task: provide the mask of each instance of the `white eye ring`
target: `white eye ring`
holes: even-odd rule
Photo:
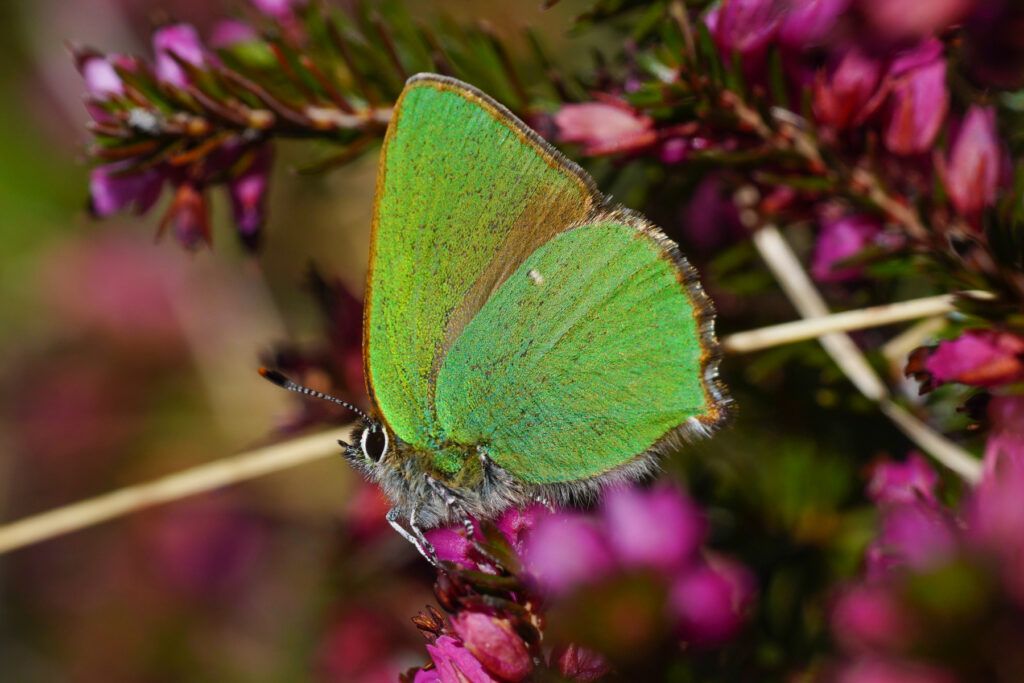
[[[382,426],[376,427],[371,426],[363,430],[360,440],[360,445],[364,455],[368,459],[374,462],[379,462],[387,454],[390,444],[387,429]],[[384,440],[383,447],[378,457],[374,457],[369,451],[369,437],[372,432],[376,431],[379,427]]]

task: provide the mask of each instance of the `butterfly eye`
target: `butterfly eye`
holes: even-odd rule
[[[361,447],[365,457],[375,462],[379,462],[382,457],[386,454],[389,444],[386,430],[381,426],[372,426],[364,429],[361,438]]]

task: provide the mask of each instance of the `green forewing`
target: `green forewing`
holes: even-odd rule
[[[675,263],[663,241],[648,230],[613,219],[565,231],[540,247],[521,264],[465,328],[446,356],[436,381],[437,418],[450,441],[484,445],[494,461],[527,483],[549,483],[582,479],[604,473],[642,453],[692,417],[706,416],[716,409],[708,405],[702,361],[703,347],[695,311],[679,265]]]
[[[468,86],[440,77],[418,77],[410,82],[397,106],[385,141],[378,180],[371,251],[371,271],[367,303],[365,361],[370,392],[383,418],[400,438],[414,445],[436,449],[441,434],[435,410],[434,381],[447,350],[488,298],[530,253],[568,226],[579,223],[592,211],[597,195],[582,172],[560,159],[503,108]],[[584,263],[591,255],[579,252]]]

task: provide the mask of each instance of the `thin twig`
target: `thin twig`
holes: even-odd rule
[[[351,427],[343,427],[325,432],[288,441],[225,458],[145,483],[126,487],[100,496],[38,514],[0,527],[0,554],[151,507],[251,479],[338,454],[337,439],[348,439]]]
[[[979,462],[974,457],[893,402],[887,388],[870,365],[862,352],[846,333],[830,333],[820,337],[819,341],[830,356],[864,396],[878,403],[882,411],[915,443],[939,462],[969,482],[974,483],[980,479],[981,469]],[[799,260],[775,226],[768,225],[758,230],[754,236],[755,246],[798,312],[805,318],[817,318],[829,315],[827,304],[814,286]]]
[[[746,353],[790,343],[812,339],[831,333],[878,327],[914,319],[944,315],[954,311],[957,295],[938,295],[909,301],[877,306],[818,317],[811,317],[800,320],[730,335],[722,341],[723,350],[728,353]],[[975,298],[986,298],[986,292],[969,292]]]
[[[316,460],[336,456],[338,452],[337,439],[348,439],[349,427],[344,427],[243,453],[145,483],[132,486],[0,526],[0,555],[7,552],[157,505],[252,479]],[[826,332],[834,333],[949,313],[952,309],[952,296],[928,298],[808,319],[739,333],[723,338],[722,347],[728,353],[743,353],[814,338]],[[923,447],[930,452],[943,452],[943,439],[890,401],[883,401],[882,409]],[[971,469],[961,467],[958,472],[969,480],[973,475]],[[956,469],[956,455],[943,454],[944,459],[955,462],[950,467]],[[985,294],[972,292],[975,297]]]

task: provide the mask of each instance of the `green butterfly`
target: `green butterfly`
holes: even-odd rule
[[[725,420],[730,403],[716,374],[719,357],[711,303],[676,245],[642,216],[609,203],[589,176],[498,103],[470,85],[440,75],[422,74],[410,78],[396,106],[384,142],[377,179],[364,327],[364,365],[373,411],[344,455],[355,467],[381,486],[394,505],[387,520],[433,562],[434,554],[422,530],[447,523],[492,518],[507,508],[539,501],[567,504],[592,495],[608,484],[641,478],[655,470],[657,454],[682,441],[705,436]],[[280,384],[303,391],[276,373],[268,373]]]

